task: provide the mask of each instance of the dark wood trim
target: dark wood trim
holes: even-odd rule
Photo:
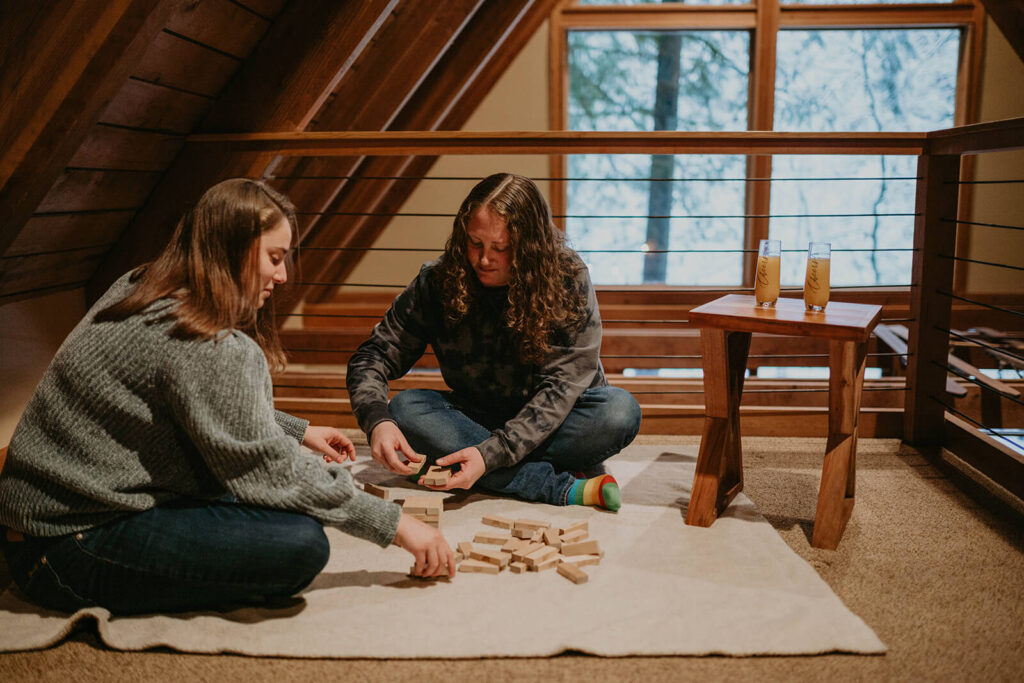
[[[949,297],[938,295],[938,291],[951,291],[953,282],[953,260],[939,256],[953,253],[956,242],[956,224],[945,222],[941,218],[957,215],[957,192],[953,189],[959,176],[960,157],[955,155],[926,155],[919,158],[914,241],[915,249],[912,268],[912,282],[916,283],[911,296],[911,316],[916,322],[911,325],[908,345],[912,352],[907,364],[908,391],[904,439],[914,444],[927,445],[941,445],[944,407],[937,400],[944,395],[952,301]]]
[[[999,121],[980,123],[926,133],[926,147],[927,153],[938,155],[957,155],[974,154],[992,151],[1006,151],[1024,148],[1024,116]]]
[[[945,413],[945,449],[967,464],[1011,493],[1019,500],[1024,501],[1024,455],[993,436],[980,431],[968,422],[950,413]]]
[[[1017,54],[1020,59],[1024,61],[1024,4],[1019,0],[980,0],[986,11]]]

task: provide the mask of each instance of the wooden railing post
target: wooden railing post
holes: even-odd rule
[[[952,299],[938,292],[952,293],[954,262],[951,257],[955,255],[957,207],[960,156],[955,154],[932,155],[927,153],[919,157],[912,274],[911,315],[914,321],[910,328],[907,376],[907,392],[904,421],[904,440],[916,445],[940,445],[944,439],[944,407],[934,399],[943,397],[945,391],[947,358]]]

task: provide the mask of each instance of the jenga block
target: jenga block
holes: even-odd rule
[[[512,553],[513,560],[520,561],[525,561],[526,556],[539,549],[545,546],[541,544],[533,543],[528,543]]]
[[[527,529],[534,530],[546,528],[552,526],[549,522],[525,519],[518,519],[514,521],[513,529]]]
[[[555,556],[538,564],[533,566],[529,566],[528,569],[532,571],[542,571],[554,568],[559,564],[559,560],[557,556]]]
[[[424,476],[423,482],[425,485],[438,486],[445,486],[450,482],[452,471],[435,466],[431,466],[428,471]]]
[[[457,552],[455,553],[454,554],[454,560],[456,563],[460,562],[464,559],[465,559],[462,553],[461,552]]]
[[[558,555],[558,549],[550,546],[542,546],[542,547],[525,556],[526,563],[530,566],[535,566],[549,559]]]
[[[598,554],[601,552],[597,540],[594,539],[575,543],[563,544],[561,551],[563,555],[568,556],[591,554]]]
[[[405,499],[402,507],[404,512],[411,514],[431,514],[438,515],[443,508],[443,500],[439,497],[411,496]]]
[[[498,565],[473,559],[467,559],[458,565],[458,571],[470,573],[479,573],[498,574],[501,569]]]
[[[586,555],[579,555],[566,557],[562,556],[562,562],[573,564],[576,566],[580,567],[599,564],[601,560],[601,555],[592,555],[588,554]]]
[[[513,528],[511,532],[512,536],[517,538],[524,539],[531,539],[534,533],[534,529],[517,529]]]
[[[458,542],[457,547],[458,551],[468,558],[471,554],[473,547],[472,543],[468,542]]]
[[[539,529],[535,530],[530,538],[531,541],[541,543],[543,542],[543,530]]]
[[[576,529],[576,530],[566,533],[560,536],[560,539],[563,544],[581,541],[588,537],[588,531],[584,529]]]
[[[422,580],[439,581],[448,581],[450,578],[447,573],[440,574],[429,576],[423,576],[414,574],[415,568],[414,564],[410,569],[408,574],[410,577]]]
[[[365,483],[363,486],[364,491],[370,494],[386,500],[389,499],[389,492],[388,488],[369,483]]]
[[[547,545],[559,548],[561,547],[561,541],[556,530],[551,528],[543,530],[543,542]]]
[[[492,526],[505,529],[513,529],[513,520],[495,515],[486,515],[482,517],[482,523],[486,525]]]
[[[476,534],[473,540],[474,543],[488,544],[493,545],[503,545],[511,538],[504,534],[485,532],[481,532]]]
[[[484,549],[474,549],[470,555],[471,559],[492,563],[500,567],[504,567],[508,565],[511,559],[511,554]]]
[[[564,576],[576,584],[586,583],[588,579],[588,574],[574,564],[562,562],[558,564],[557,569],[558,573]]]
[[[508,538],[506,542],[501,547],[501,551],[511,553],[517,550],[527,543],[525,540],[516,538]]]
[[[510,570],[514,573],[522,573],[527,571],[527,565],[522,562],[512,562],[510,565]]]
[[[583,520],[568,524],[558,529],[561,536],[580,529],[585,531],[589,531],[589,523],[587,520]]]

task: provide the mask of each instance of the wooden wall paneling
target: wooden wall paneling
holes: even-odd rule
[[[37,210],[38,214],[62,212],[102,211],[121,209],[134,209],[142,206],[161,174],[157,172],[134,172],[128,173],[112,171],[71,170],[60,176],[40,203]]]
[[[238,4],[243,6],[267,19],[272,19],[278,15],[289,0],[233,0]]]
[[[214,99],[218,95],[231,75],[238,69],[241,62],[238,58],[217,52],[167,32],[161,32],[155,36],[150,47],[132,74],[132,78],[149,83]]]
[[[99,122],[125,127],[131,127],[172,134],[186,134],[194,131],[212,105],[212,100],[207,97],[129,78],[123,85],[100,116]]]
[[[518,0],[501,3],[488,3],[475,13],[467,27],[426,78],[392,124],[394,130],[452,130],[461,128],[482,100],[550,13],[555,0]],[[369,183],[352,183],[342,191],[333,204],[346,210],[379,214],[392,213],[402,206],[417,185],[417,180],[388,180]],[[415,157],[368,157],[356,171],[360,176],[402,176],[412,179],[424,177],[435,162],[436,157],[419,156]],[[390,221],[390,216],[373,215],[350,218],[351,228],[346,231],[338,230],[335,218],[327,217],[329,229],[342,236],[341,247],[370,247]],[[366,252],[328,252],[321,255],[322,269],[314,272],[317,281],[344,282]],[[331,288],[322,288],[310,294],[314,300],[324,301],[334,296]]]
[[[101,125],[94,126],[68,163],[68,167],[95,169],[113,169],[129,171],[162,171],[170,165],[184,144],[183,138],[162,133],[136,130]]]
[[[387,128],[481,4],[481,0],[454,0],[441,5],[422,3],[406,3],[382,27],[378,39],[367,48],[357,68],[350,70],[338,85],[331,100],[322,107],[309,129],[333,131],[355,130],[380,131]],[[332,203],[346,183],[344,179],[332,184],[296,186],[286,179],[279,187],[303,210],[318,212],[331,210]],[[280,165],[279,175],[315,176],[320,175],[349,176],[355,169],[355,164],[328,158],[303,158]],[[314,215],[307,223],[303,243],[318,231],[321,220]],[[302,188],[313,189],[312,194],[300,194]],[[332,246],[317,239],[317,246]],[[308,274],[316,273],[320,268],[312,267]]]
[[[55,249],[72,249],[102,245],[109,247],[130,221],[134,213],[133,209],[126,211],[102,212],[81,214],[71,213],[33,216],[26,224],[16,240],[12,243],[7,252],[8,256],[40,252]]]
[[[182,35],[192,40],[243,60],[249,56],[268,28],[270,21],[229,0],[192,0],[171,17],[165,28],[169,32]]]
[[[0,110],[0,213],[4,218],[0,231],[0,254],[6,251],[137,61],[179,4],[177,0],[120,0],[103,4],[101,12],[91,3],[59,3],[50,7],[42,22],[26,29],[45,31],[44,35],[23,36],[26,44],[40,47],[13,89],[5,93],[4,105]]]
[[[212,107],[202,123],[202,130],[293,130],[305,126],[373,38],[399,0],[369,0],[357,3],[338,3],[333,0],[306,0],[289,3],[277,18],[264,39]],[[87,295],[94,301],[124,271],[152,257],[164,246],[180,214],[211,185],[228,177],[260,175],[272,157],[256,154],[240,154],[225,150],[205,150],[186,147],[168,169],[145,206],[101,264],[88,286]]]
[[[82,287],[95,267],[94,261],[83,261],[63,268],[56,272],[45,270],[37,271],[14,278],[6,277],[0,280],[0,304],[6,304],[21,300],[33,298],[45,294],[50,294],[58,291]]]

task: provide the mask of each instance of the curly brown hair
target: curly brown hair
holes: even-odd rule
[[[140,283],[126,298],[100,311],[96,321],[122,320],[145,309],[155,301],[166,298],[176,299],[180,304],[168,309],[162,319],[172,319],[176,323],[170,333],[172,337],[183,339],[213,339],[232,329],[241,330],[253,338],[263,350],[272,371],[283,370],[286,360],[279,337],[272,303],[258,307],[258,242],[261,235],[286,219],[291,226],[293,243],[297,234],[296,210],[288,199],[261,181],[244,178],[224,180],[208,189],[193,207],[181,218],[169,243],[155,260],[134,269],[131,279]]]
[[[504,324],[516,338],[520,360],[525,363],[540,364],[550,351],[553,333],[576,330],[586,319],[586,293],[577,286],[577,273],[585,266],[575,252],[566,245],[563,233],[554,225],[549,204],[533,181],[525,177],[507,173],[498,173],[481,180],[462,202],[437,270],[443,294],[446,320],[453,324],[460,322],[471,309],[475,294],[481,286],[466,255],[468,236],[467,227],[474,212],[485,206],[505,220],[510,239],[511,267]]]

